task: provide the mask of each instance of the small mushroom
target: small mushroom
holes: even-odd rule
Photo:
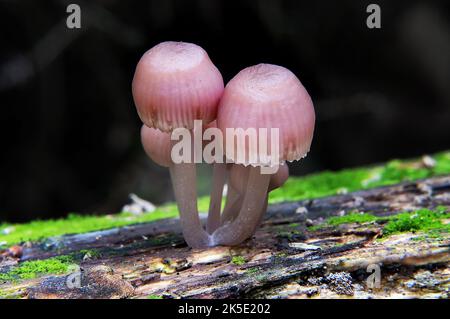
[[[194,129],[194,120],[200,120],[206,123],[212,122],[216,117],[219,100],[223,92],[223,80],[221,74],[211,61],[205,50],[195,44],[180,42],[163,42],[152,48],[143,55],[138,64],[134,76],[132,86],[133,97],[139,115],[144,125],[169,133],[178,128]],[[192,161],[188,163],[168,163],[176,200],[180,213],[180,219],[184,237],[187,243],[192,247],[204,247],[209,245],[209,236],[202,226],[198,215],[196,181],[196,164]],[[164,154],[155,154],[160,155],[164,165]]]
[[[141,142],[146,153],[154,162],[163,167],[169,168],[173,163],[171,157],[171,139],[169,133],[163,132],[157,129],[148,127],[144,124],[141,129]]]
[[[208,213],[208,217],[206,225],[206,229],[208,233],[212,234],[221,224],[221,210],[223,194],[224,187],[226,180],[228,176],[230,166],[223,162],[219,163],[213,163],[213,174],[211,191],[209,208]],[[212,128],[217,129],[217,124],[215,120],[206,126],[205,130]]]
[[[196,248],[220,245],[235,245],[250,237],[259,225],[267,208],[269,192],[283,184],[289,176],[288,168],[284,161],[294,161],[306,156],[312,141],[315,117],[312,101],[297,77],[287,69],[276,65],[262,64],[244,69],[230,81],[224,90],[222,77],[203,49],[196,45],[182,42],[164,42],[157,45],[144,54],[137,66],[132,85],[133,96],[139,116],[144,124],[141,131],[142,144],[147,154],[158,164],[169,168],[180,217],[184,237],[189,246]],[[196,166],[195,161],[176,163],[171,158],[172,145],[171,132],[178,128],[194,130],[194,120],[200,120],[212,127],[216,127],[225,133],[228,128],[257,129],[259,139],[259,129],[279,129],[278,147],[269,149],[278,156],[277,162],[267,162],[268,157],[261,157],[248,145],[238,147],[243,157],[234,157],[224,145],[227,162],[214,163],[211,198],[206,230],[202,226],[198,215],[196,183]],[[225,206],[221,216],[221,204],[224,185],[228,178],[228,192]],[[278,170],[270,174],[261,171],[261,166],[274,165]]]
[[[259,129],[264,128],[268,129],[276,127],[279,131],[279,163],[269,163],[276,166],[288,161],[298,160],[306,156],[312,142],[315,120],[313,104],[309,95],[297,77],[290,71],[284,67],[268,64],[261,64],[244,69],[238,73],[227,85],[220,103],[217,121],[218,128],[225,132],[227,128],[241,129],[246,130],[250,128],[255,128],[259,139]],[[235,219],[231,222],[224,224],[214,232],[212,240],[213,244],[226,245],[235,245],[250,237],[254,232],[264,213],[271,176],[260,171],[261,166],[267,165],[267,162],[263,162],[253,147],[252,149],[247,143],[239,152],[244,152],[244,156],[238,156],[236,150],[225,149],[225,155],[236,164],[243,164],[248,173],[242,205]],[[251,163],[250,159],[257,159]]]
[[[231,166],[229,179],[226,205],[222,214],[222,224],[231,221],[236,218],[242,203],[244,197],[248,179],[248,170],[245,166],[235,164]],[[270,192],[284,185],[289,176],[289,169],[287,164],[280,165],[278,171],[274,174],[270,176],[270,180],[268,190]],[[267,208],[268,196],[267,195],[265,206],[263,210],[264,212]]]

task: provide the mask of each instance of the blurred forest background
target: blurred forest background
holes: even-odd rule
[[[144,156],[139,137],[140,124],[131,95],[131,82],[137,61],[144,52],[161,41],[177,40],[197,43],[206,50],[227,81],[244,67],[263,62],[283,65],[296,73],[312,96],[317,114],[317,125],[312,149],[308,158],[291,166],[291,172],[296,176],[327,169],[332,170],[380,162],[395,158],[413,157],[450,148],[450,1],[375,1],[221,0],[168,0],[150,1],[126,0],[69,1],[59,0],[0,0],[0,221],[18,221],[65,216],[68,212],[89,213],[116,213],[128,200],[128,193],[134,193],[156,204],[171,200],[173,196],[167,170],[157,166]],[[66,28],[66,6],[74,2],[81,6],[82,29]],[[382,29],[368,29],[366,7],[373,2],[381,6]],[[201,172],[200,193],[207,194],[209,180],[208,171],[203,168]]]

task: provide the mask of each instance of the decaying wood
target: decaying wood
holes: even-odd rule
[[[377,223],[349,224],[310,232],[305,225],[318,224],[324,217],[342,215],[355,210],[367,212],[379,216],[392,215],[404,210],[412,210],[420,208],[433,208],[439,205],[450,207],[450,176],[442,176],[419,181],[324,198],[273,205],[269,207],[266,218],[254,237],[238,247],[220,247],[204,250],[192,250],[185,245],[181,235],[177,218],[102,231],[57,237],[24,247],[21,260],[40,259],[86,249],[95,249],[100,255],[95,258],[87,258],[81,262],[81,288],[68,288],[66,275],[40,278],[16,285],[3,285],[0,289],[16,289],[23,297],[36,298],[141,298],[151,295],[169,298],[240,298],[244,297],[267,298],[320,298],[419,297],[448,298],[450,287],[450,239],[446,233],[440,238],[429,238],[417,240],[418,235],[410,233],[394,235],[382,240],[376,240],[383,226]],[[381,276],[381,288],[369,288],[366,281],[370,274],[366,268],[380,266]]]

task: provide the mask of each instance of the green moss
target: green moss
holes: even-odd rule
[[[435,234],[448,232],[450,229],[450,224],[443,224],[441,220],[450,218],[450,213],[447,213],[445,209],[441,208],[435,210],[422,209],[411,213],[403,213],[393,216],[383,229],[383,236],[388,236],[395,233],[412,232],[430,232]]]
[[[338,192],[351,191],[362,188],[361,182],[369,176],[368,169],[353,169],[336,172],[327,171],[302,177],[290,177],[284,186],[271,192],[269,198],[271,203],[292,200],[297,200],[327,196],[337,194]]]
[[[437,164],[431,168],[420,165],[420,161],[392,161],[382,166],[363,168],[348,169],[335,172],[327,171],[300,177],[290,177],[284,186],[270,193],[269,202],[272,203],[321,197],[370,188],[394,184],[407,180],[413,180],[441,174],[450,174],[450,152],[446,151],[432,156]],[[154,212],[141,215],[135,215],[125,212],[113,215],[99,216],[70,214],[66,219],[35,221],[25,224],[0,224],[0,246],[8,246],[25,241],[36,241],[54,236],[87,232],[100,230],[174,217],[179,214],[175,204],[171,203],[157,208]],[[200,211],[207,212],[209,205],[209,197],[200,197],[198,203]]]
[[[327,225],[324,223],[320,224],[307,227],[308,231],[313,232],[317,231],[326,227]]]
[[[427,239],[427,237],[422,235],[423,236],[418,236],[411,239],[413,241],[423,241]]]
[[[286,201],[298,200],[328,196],[348,192],[395,184],[405,181],[410,181],[429,177],[437,175],[450,174],[450,152],[443,152],[432,156],[436,163],[434,167],[428,168],[422,165],[420,161],[405,161],[393,160],[382,166],[348,169],[335,172],[327,171],[300,177],[290,177],[284,186],[270,193],[269,201],[272,203]]]
[[[252,268],[248,268],[245,272],[250,275],[253,275],[259,272],[260,269],[257,267],[250,267]]]
[[[435,161],[436,159],[436,164],[434,168],[433,169],[433,173],[436,175],[448,174],[450,171],[450,151],[436,154],[434,157]]]
[[[444,227],[444,228],[430,230],[426,232],[425,233],[421,232],[422,235],[414,237],[410,240],[417,241],[426,241],[430,239],[434,242],[444,240],[447,236],[444,235],[449,233],[449,231],[448,227]]]
[[[164,218],[175,217],[178,213],[176,206],[171,204],[159,208],[153,212],[140,215],[136,215],[126,212],[119,213],[114,215],[96,216],[70,214],[66,219],[48,220],[43,221],[39,220],[24,224],[0,224],[0,242],[4,242],[4,245],[10,245],[24,241],[35,241],[54,236],[87,232],[101,230],[133,224],[153,221]]]
[[[13,288],[14,289],[0,289],[0,299],[18,299],[22,298],[24,294],[23,292]]]
[[[327,220],[327,224],[331,226],[335,226],[343,224],[354,223],[361,223],[372,222],[377,220],[377,217],[373,215],[365,213],[356,212],[352,212],[352,213],[343,216],[335,217],[331,217]]]
[[[101,254],[96,250],[79,250],[68,255],[64,255],[41,260],[26,261],[13,267],[6,272],[0,274],[0,282],[5,281],[17,281],[36,278],[37,277],[45,275],[53,275],[64,274],[71,270],[71,266],[82,261],[87,255],[90,258],[98,258]]]
[[[64,256],[60,256],[43,260],[29,261],[24,262],[4,273],[0,273],[0,281],[15,281],[35,278],[39,276],[51,274],[64,274],[69,270],[69,266],[74,263],[74,258],[70,255],[66,255]]]
[[[411,212],[405,212],[387,217],[378,217],[370,214],[353,212],[347,215],[341,216],[330,217],[323,224],[313,226],[308,228],[309,231],[315,231],[325,227],[342,225],[343,224],[359,223],[359,224],[371,222],[382,221],[386,222],[383,228],[383,237],[386,237],[396,233],[411,232],[423,232],[427,233],[428,237],[439,237],[444,233],[448,233],[450,229],[450,224],[446,224],[442,222],[445,219],[450,219],[450,214],[445,207],[437,207],[435,210],[423,209]]]
[[[338,226],[343,224],[360,223],[364,223],[371,222],[379,220],[379,218],[373,215],[366,213],[354,211],[346,215],[342,216],[334,216],[330,217],[324,222],[320,224],[308,227],[308,231],[316,231],[322,229],[326,227],[334,226]]]
[[[233,256],[231,260],[232,263],[239,266],[245,264],[246,262],[245,258],[242,256]]]
[[[163,297],[158,295],[150,295],[146,297],[148,298],[146,299],[152,299],[154,300],[159,299],[163,299]]]

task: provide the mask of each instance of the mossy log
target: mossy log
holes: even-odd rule
[[[68,285],[69,280],[77,273],[41,276],[37,278],[0,284],[0,296],[8,297],[41,298],[370,298],[396,297],[448,298],[450,294],[450,238],[448,231],[430,232],[425,229],[409,229],[388,234],[383,230],[396,214],[406,211],[416,211],[423,208],[433,210],[440,206],[450,209],[450,175],[317,199],[271,205],[261,226],[254,237],[237,247],[220,247],[204,250],[193,250],[187,247],[181,235],[177,219],[169,219],[95,232],[55,237],[20,247],[20,262],[46,259],[52,257],[82,252],[83,256],[75,262],[81,267],[79,286]],[[5,255],[0,263],[0,271],[19,263],[19,256]],[[361,212],[373,215],[376,219],[345,219]],[[326,223],[332,216],[343,219],[342,223]],[[448,228],[448,213],[439,223]]]

